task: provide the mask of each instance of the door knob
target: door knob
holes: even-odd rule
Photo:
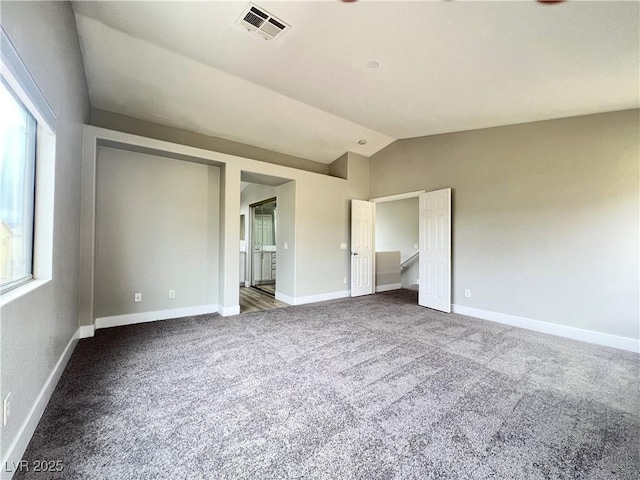
[[[351,254],[355,256],[359,254],[356,252],[351,252],[353,253]]]

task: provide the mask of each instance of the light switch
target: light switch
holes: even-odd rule
[[[341,243],[340,245],[340,249],[345,250],[347,249],[347,244],[345,243]]]
[[[287,250],[288,250],[288,243],[286,242],[284,242],[284,249]]]

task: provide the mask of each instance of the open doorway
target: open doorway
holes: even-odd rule
[[[411,192],[372,199],[368,201],[352,200],[351,225],[351,297],[404,288],[417,289],[418,279],[418,256],[420,239],[419,216],[420,195],[425,191]]]
[[[250,286],[275,297],[277,276],[277,244],[276,240],[277,232],[277,198],[272,198],[250,205],[251,231],[251,277]]]
[[[391,290],[414,284],[415,273],[411,273],[410,266],[414,259],[418,259],[418,277],[416,281],[419,290],[418,301],[419,305],[445,312],[451,312],[451,189],[447,188],[428,192],[413,192],[374,199],[370,202],[376,206],[373,210],[373,219],[375,219],[376,246],[375,263],[375,291]],[[417,241],[411,248],[405,247],[404,261],[402,247],[411,243],[415,237],[416,213],[417,213]],[[418,197],[417,211],[414,202],[398,202]],[[402,270],[407,270],[404,283],[402,279]],[[390,204],[388,209],[380,208],[383,204]],[[388,224],[383,224],[385,216]],[[395,250],[388,250],[390,246]]]
[[[375,282],[377,291],[382,291],[400,288],[408,288],[417,290],[419,264],[418,260],[419,244],[419,201],[418,196],[414,197],[376,203],[375,232],[376,274]]]
[[[240,226],[240,278],[239,301],[241,313],[257,311],[287,306],[287,298],[291,297],[291,280],[294,276],[294,223],[295,183],[288,179],[243,171],[241,175]]]

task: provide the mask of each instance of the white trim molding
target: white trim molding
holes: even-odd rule
[[[189,316],[214,313],[218,313],[221,308],[217,305],[204,305],[198,306],[172,309],[157,311],[144,312],[96,318],[95,325],[95,329],[100,329],[154,321],[171,319]]]
[[[52,370],[43,385],[25,420],[21,426],[13,442],[8,449],[5,458],[2,459],[2,469],[0,473],[0,478],[5,479],[11,479],[22,458],[31,439],[64,370],[78,342],[80,333],[78,329],[72,336]]]
[[[305,296],[297,297],[291,297],[280,293],[276,293],[276,299],[284,302],[290,305],[300,305],[330,300],[350,297],[351,291],[349,290],[339,291],[326,293],[322,294]]]
[[[86,325],[80,326],[78,331],[79,333],[79,338],[81,339],[93,337],[95,334],[95,324],[91,324],[93,325]]]
[[[640,340],[626,337],[622,337],[594,331],[521,317],[469,307],[454,304],[452,307],[453,312],[464,315],[483,319],[530,330],[600,345],[629,351],[637,353],[640,353]]]
[[[400,289],[403,287],[400,283],[393,283],[395,284],[390,284],[376,285],[375,290],[376,293]]]
[[[380,203],[400,200],[412,198],[418,198],[421,194],[427,192],[424,190],[418,190],[420,191],[409,192],[398,194],[381,197],[370,199],[369,201],[373,203]]]
[[[227,316],[231,316],[240,314],[240,306],[238,305],[234,305],[236,306],[224,307],[220,306],[217,311],[219,314],[225,317]]]
[[[278,300],[289,305],[295,305],[295,298],[281,293],[276,291],[275,296],[276,300]]]

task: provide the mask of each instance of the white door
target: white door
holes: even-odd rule
[[[446,312],[451,312],[451,189],[444,189],[420,194],[419,223],[420,227],[419,234],[419,305]]]
[[[374,223],[374,203],[360,200],[352,200],[351,209],[351,297],[373,294],[375,288],[373,275],[374,269],[374,237],[373,233]]]

